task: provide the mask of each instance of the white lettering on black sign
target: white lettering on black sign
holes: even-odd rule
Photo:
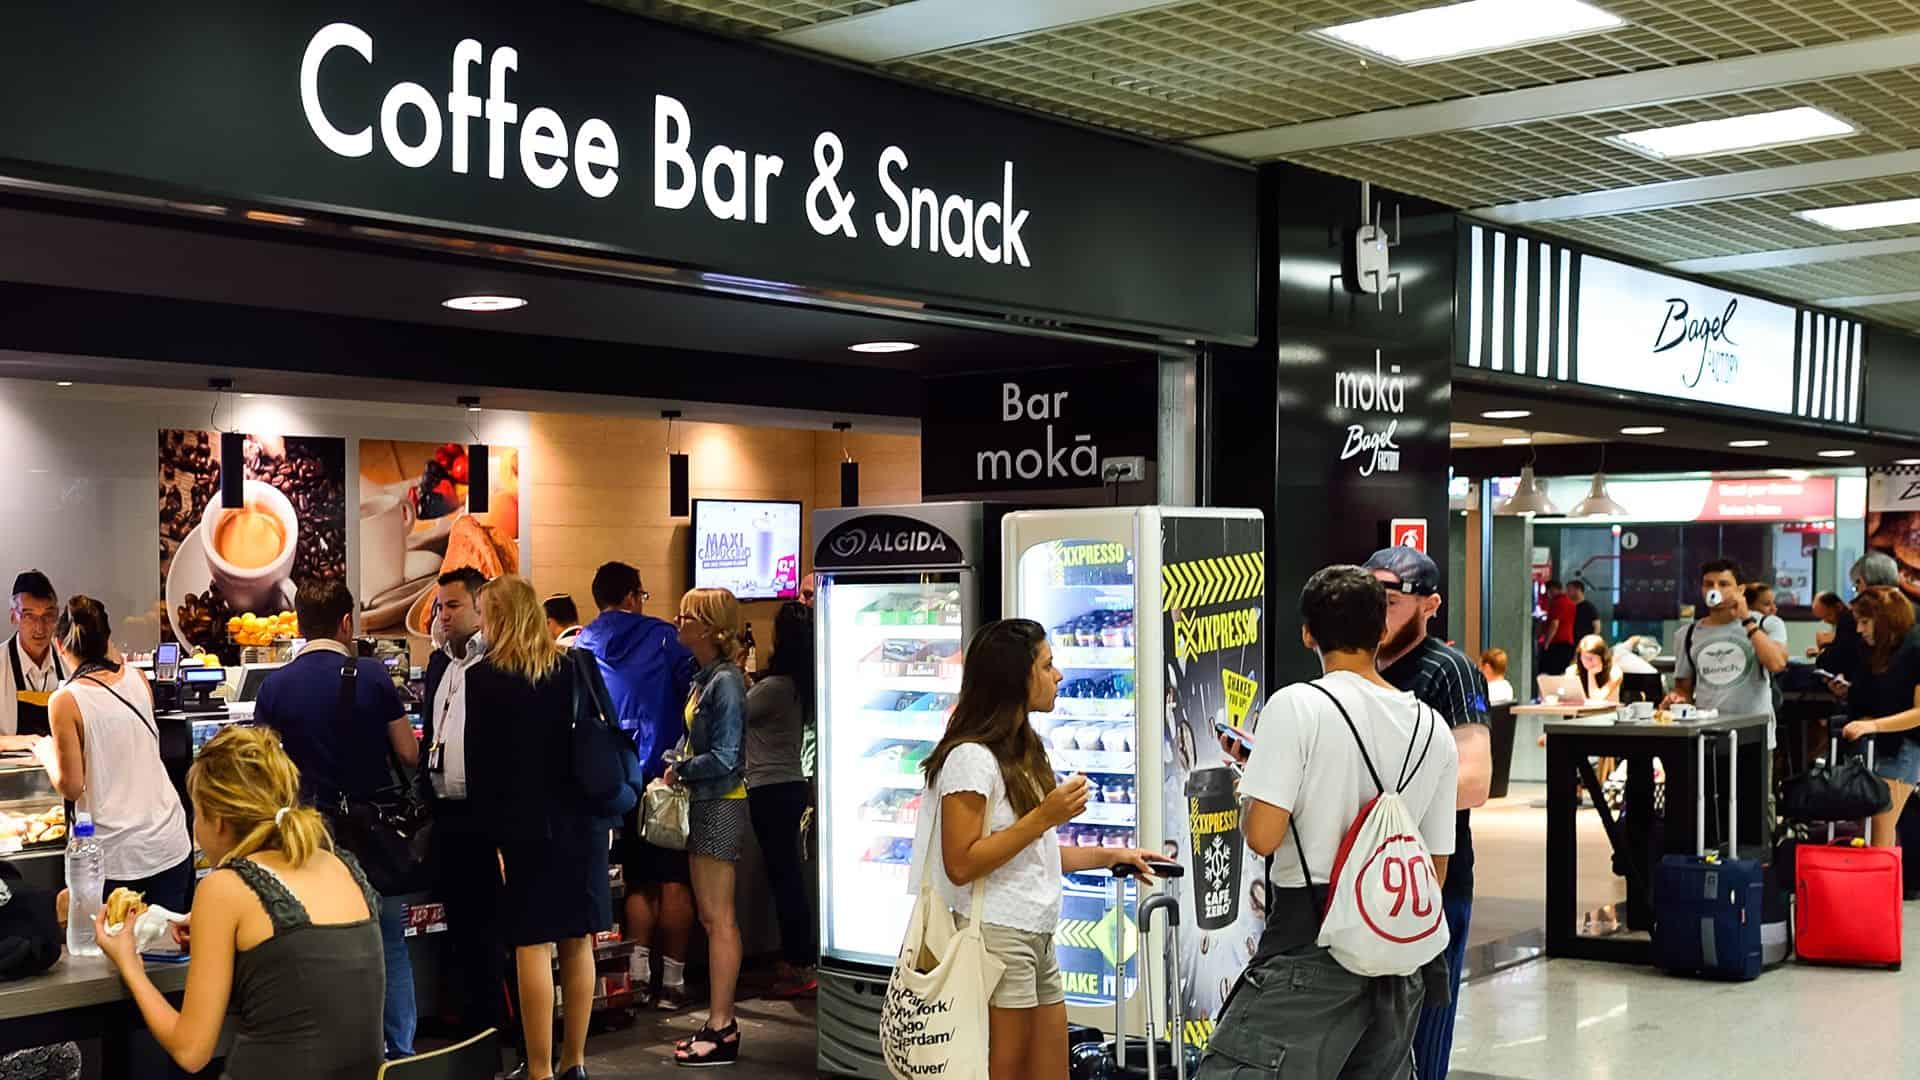
[[[1069,391],[1028,394],[1016,382],[1004,382],[1001,387],[1001,419],[1003,423],[1044,422],[1042,448],[983,450],[975,453],[975,481],[988,481],[1052,479],[1097,479],[1099,475],[1099,452],[1091,434],[1065,435],[1057,430],[1056,421],[1064,421]]]
[[[443,100],[417,82],[398,81],[386,92],[377,115],[381,142],[391,160],[410,170],[427,167],[443,157],[453,174],[471,172],[476,123],[482,125],[488,179],[505,180],[510,149],[517,159],[521,175],[537,189],[557,189],[570,176],[595,200],[612,196],[620,184],[620,146],[612,125],[592,116],[572,127],[555,109],[539,106],[522,110],[509,94],[508,77],[519,70],[520,56],[512,46],[487,47],[468,37],[453,48],[448,91]],[[876,158],[872,173],[887,206],[871,217],[883,245],[1025,269],[1032,265],[1023,234],[1031,213],[1015,203],[1014,163],[1004,160],[984,192],[997,198],[920,186],[909,182],[910,157],[903,147],[888,144]],[[777,185],[788,167],[783,157],[718,143],[697,149],[693,116],[683,102],[667,94],[654,95],[652,204],[675,213],[700,205],[715,220],[765,225],[776,215]],[[367,31],[343,21],[324,26],[308,41],[299,72],[300,98],[308,127],[329,152],[355,159],[374,153],[374,120],[328,115],[319,95],[323,68],[343,49],[371,66],[375,61],[375,41]],[[814,174],[805,191],[804,211],[812,231],[823,237],[859,238],[858,197],[841,179],[848,158],[839,134],[822,130],[813,141]],[[486,97],[473,91],[480,67],[485,67]],[[402,128],[402,119],[419,128],[412,142]]]
[[[1341,461],[1366,456],[1358,471],[1361,477],[1371,476],[1376,472],[1399,472],[1400,449],[1395,440],[1399,423],[1398,414],[1405,413],[1407,381],[1398,364],[1384,367],[1380,350],[1376,350],[1373,371],[1340,371],[1335,373],[1334,402],[1338,410],[1385,413],[1390,417],[1383,428],[1371,429],[1364,423],[1349,424],[1340,456]]]

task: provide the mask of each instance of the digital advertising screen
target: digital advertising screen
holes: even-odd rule
[[[795,598],[798,593],[801,538],[801,504],[797,502],[697,500],[692,503],[691,580],[694,588],[725,588],[741,600],[767,600]]]

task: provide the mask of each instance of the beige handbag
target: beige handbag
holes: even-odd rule
[[[970,914],[963,929],[932,886],[939,834],[938,801],[915,906],[881,1009],[879,1035],[886,1064],[895,1080],[985,1080],[988,1076],[989,1000],[1005,971],[1005,964],[988,952],[981,931],[984,878],[972,883]],[[981,836],[990,835],[991,806]]]
[[[653,846],[669,850],[687,850],[690,833],[690,791],[684,784],[668,784],[663,777],[650,781],[644,792],[639,814],[642,838]],[[679,758],[684,759],[690,750],[691,733],[681,744]]]

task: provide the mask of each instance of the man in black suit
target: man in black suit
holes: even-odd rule
[[[501,874],[495,847],[480,812],[467,802],[466,718],[465,677],[467,670],[485,658],[486,648],[476,599],[487,578],[474,568],[460,568],[441,575],[432,633],[436,647],[427,667],[423,708],[424,763],[418,783],[434,814],[437,877],[435,895],[445,906],[450,943],[451,987],[463,1030],[473,1032],[494,1026],[504,1033],[521,1030],[506,1014],[507,957],[498,922]]]

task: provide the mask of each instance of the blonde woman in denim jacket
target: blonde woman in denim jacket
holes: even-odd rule
[[[734,997],[743,948],[734,909],[735,867],[751,825],[744,779],[745,677],[735,660],[741,620],[737,598],[725,589],[694,589],[683,597],[677,622],[679,638],[700,665],[686,708],[689,756],[667,769],[666,781],[688,786],[691,808],[688,850],[695,905],[708,938],[711,1001],[708,1019],[697,1034],[676,1044],[675,1063],[684,1066],[730,1065],[738,1059],[740,1037],[734,1013]]]

